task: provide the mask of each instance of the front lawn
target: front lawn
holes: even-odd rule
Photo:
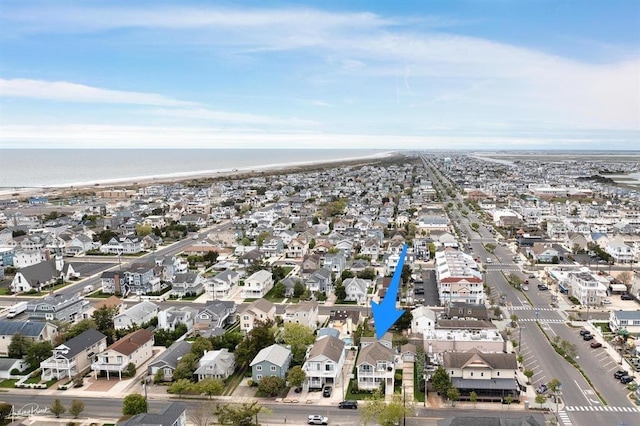
[[[0,382],[0,388],[13,388],[15,387],[15,383],[19,380],[15,379],[7,379]]]
[[[345,400],[364,400],[373,396],[373,393],[368,391],[363,391],[357,390],[357,379],[351,379],[349,383],[345,397]]]

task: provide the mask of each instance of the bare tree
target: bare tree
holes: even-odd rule
[[[188,410],[188,418],[189,422],[196,426],[207,426],[213,423],[215,419],[214,412],[215,410],[212,404],[213,403],[203,402],[195,408]]]

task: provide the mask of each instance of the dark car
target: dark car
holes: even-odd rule
[[[620,295],[621,300],[633,300],[633,296],[627,293],[624,293]]]
[[[615,379],[619,379],[624,376],[627,376],[628,374],[628,372],[624,370],[617,370],[613,375],[613,376]]]
[[[623,384],[628,384],[630,383],[634,380],[632,376],[626,375],[627,376],[623,376],[620,378],[620,382]]]
[[[594,336],[590,334],[587,334],[583,335],[583,340],[588,341],[593,339],[594,337]]]
[[[548,290],[548,287],[544,284],[539,284],[538,287],[538,289],[542,291],[547,290]]]
[[[579,334],[582,336],[589,334],[591,334],[591,332],[589,330],[583,329],[581,330],[580,330]]]
[[[548,389],[547,385],[546,384],[542,384],[537,388],[536,389],[536,393],[541,394],[545,393]]]
[[[330,397],[332,393],[332,387],[330,386],[326,386],[323,390],[323,397]]]
[[[591,342],[590,345],[591,348],[600,348],[602,347],[602,343],[595,341],[593,342]]]
[[[357,401],[353,400],[347,400],[343,401],[338,404],[338,408],[343,409],[356,409],[358,408],[358,404]]]

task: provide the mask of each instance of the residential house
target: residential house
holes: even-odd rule
[[[276,308],[274,304],[268,300],[264,299],[259,299],[250,303],[240,315],[240,327],[243,332],[247,333],[254,328],[256,321],[264,322],[270,320],[275,320],[275,316]]]
[[[282,239],[278,237],[273,237],[265,240],[262,245],[261,249],[265,254],[266,256],[271,257],[276,257],[281,256],[284,252],[284,244]]]
[[[175,342],[154,360],[148,364],[147,370],[149,375],[151,375],[155,378],[159,371],[163,371],[160,376],[162,381],[173,381],[173,373],[182,357],[191,352],[191,343],[183,340]]]
[[[91,237],[83,234],[77,234],[73,239],[66,243],[64,249],[65,255],[70,256],[74,256],[85,253],[88,251],[94,250],[99,243],[94,243]]]
[[[186,406],[183,404],[175,402],[170,402],[160,413],[149,413],[137,414],[122,422],[118,422],[116,426],[187,426],[187,421]]]
[[[201,228],[207,225],[207,221],[208,217],[207,214],[187,214],[189,215],[184,215],[179,219],[179,223],[183,225],[194,225]]]
[[[194,374],[197,376],[199,382],[207,378],[222,379],[224,380],[233,374],[235,369],[235,363],[234,354],[229,352],[227,348],[219,350],[205,351],[203,356],[199,361],[199,365]]]
[[[262,298],[270,291],[274,284],[271,271],[261,270],[256,272],[249,277],[245,279],[245,283],[242,292],[244,298]]]
[[[0,356],[8,356],[8,348],[14,335],[20,335],[25,337],[35,343],[45,341],[52,342],[58,333],[58,327],[51,323],[40,321],[26,321],[4,320],[0,320]]]
[[[107,347],[107,337],[103,334],[95,329],[89,329],[59,345],[53,349],[53,355],[39,364],[42,371],[42,380],[47,381],[54,379],[71,378],[78,374],[82,375],[89,370],[96,354],[103,352]]]
[[[112,373],[117,372],[120,380],[122,377],[122,373],[127,367],[129,363],[133,363],[136,368],[141,366],[145,362],[152,357],[153,353],[152,348],[154,344],[154,337],[153,333],[145,329],[139,329],[127,335],[115,342],[104,351],[98,354],[96,361],[92,363],[91,368],[95,373],[96,378],[104,372],[109,380]]]
[[[293,356],[290,348],[277,344],[273,344],[261,350],[254,358],[250,364],[252,371],[252,380],[257,383],[264,377],[269,377],[274,376],[286,380],[286,376]]]
[[[61,257],[57,257],[25,267],[17,271],[10,285],[11,291],[16,293],[34,291],[41,291],[48,286],[53,286],[62,276],[64,263]]]
[[[634,255],[632,246],[624,243],[622,239],[618,237],[611,239],[605,247],[605,251],[610,255],[611,255],[616,263],[632,263],[634,260]]]
[[[426,307],[418,307],[411,311],[412,316],[411,327],[411,334],[422,334],[424,335],[434,330],[436,322],[436,313],[432,310]]]
[[[611,310],[609,321],[610,329],[616,334],[619,330],[626,329],[631,336],[640,337],[640,311]]]
[[[593,274],[589,272],[570,272],[568,276],[569,295],[577,299],[582,306],[600,306],[607,295],[607,286],[602,282]]]
[[[161,291],[162,288],[161,283],[162,268],[153,263],[133,263],[123,274],[122,295],[127,296],[128,294],[141,295],[155,292],[156,293]]]
[[[183,306],[179,308],[171,306],[158,312],[158,323],[157,328],[164,330],[174,331],[179,324],[184,324],[187,328],[187,332],[191,331],[195,323],[196,317],[198,313],[198,309],[188,306]]]
[[[332,289],[332,275],[331,271],[325,268],[321,268],[312,273],[306,280],[305,283],[307,287],[312,294],[318,291],[322,293],[327,294],[331,293]]]
[[[228,297],[230,291],[234,286],[238,284],[240,275],[236,272],[230,269],[228,269],[219,273],[207,281],[207,290],[210,296],[214,299],[222,299]]]
[[[532,257],[536,262],[543,263],[551,263],[555,260],[557,263],[559,256],[559,252],[550,245],[543,243],[534,243],[532,248],[530,251]]]
[[[12,378],[15,369],[21,373],[28,369],[30,365],[28,362],[23,359],[9,358],[0,358],[0,379],[4,380]]]
[[[194,330],[201,335],[206,336],[213,334],[221,334],[226,326],[235,323],[237,307],[235,302],[231,301],[218,301],[210,302],[197,313],[194,326]]]
[[[339,253],[331,254],[326,255],[324,259],[323,267],[336,274],[337,275],[341,275],[342,271],[346,269],[346,258],[344,252]]]
[[[304,388],[309,389],[321,389],[326,385],[335,386],[341,383],[342,371],[345,359],[345,344],[342,340],[329,335],[318,338],[308,352],[306,359],[302,367],[306,374],[306,378]]]
[[[287,304],[285,307],[285,312],[282,318],[285,324],[288,323],[298,323],[306,326],[314,330],[318,328],[318,303],[315,301],[305,301],[293,304]]]
[[[142,301],[114,317],[114,326],[116,330],[125,329],[133,325],[140,326],[145,323],[149,322],[154,318],[158,316],[159,310],[159,306],[152,302],[148,301]]]
[[[321,258],[319,254],[315,253],[309,254],[304,256],[301,266],[301,276],[305,277],[317,270],[321,267]]]
[[[172,283],[171,295],[180,298],[192,296],[198,296],[204,292],[204,282],[202,274],[193,272],[186,272],[188,273],[176,274]]]
[[[302,238],[298,237],[291,240],[286,250],[286,258],[301,258],[307,253],[308,249],[308,243]]]
[[[385,393],[392,396],[394,389],[394,378],[395,372],[394,353],[393,349],[379,342],[376,342],[361,349],[357,357],[356,366],[358,389],[369,390],[378,390],[384,382],[385,388]]]
[[[142,242],[141,238],[134,236],[126,236],[118,238],[114,237],[106,244],[100,245],[100,251],[103,253],[123,255],[130,254],[134,254],[138,253],[142,251]]]
[[[346,295],[345,301],[349,301],[356,302],[359,304],[363,304],[367,303],[367,296],[369,289],[373,286],[371,280],[367,280],[359,278],[348,278],[343,281],[343,285],[345,289]]]
[[[477,349],[471,349],[465,352],[455,351],[443,353],[443,365],[451,379],[451,384],[459,390],[461,399],[468,399],[471,392],[475,392],[480,400],[500,400],[508,396],[515,400],[519,400],[520,388],[516,376],[517,366],[516,353],[484,353]]]
[[[467,319],[490,320],[487,307],[483,304],[477,304],[462,302],[451,302],[445,309],[444,315],[448,319]]]
[[[78,293],[71,294],[55,293],[57,294],[48,295],[42,298],[29,301],[26,310],[29,320],[72,322],[79,320],[88,318],[88,311],[92,304]]]

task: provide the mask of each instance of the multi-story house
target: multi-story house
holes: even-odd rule
[[[179,308],[171,306],[158,312],[158,323],[157,328],[159,329],[173,331],[180,324],[184,324],[187,328],[187,332],[191,331],[194,325],[198,310],[190,306],[183,306]]]
[[[584,306],[600,306],[603,299],[606,298],[607,292],[607,286],[603,283],[595,276],[589,272],[576,272],[568,274],[569,295],[574,297]]]
[[[113,373],[117,372],[120,380],[122,377],[122,373],[131,362],[135,367],[139,367],[145,362],[152,357],[153,353],[152,349],[154,342],[154,337],[153,333],[145,329],[140,329],[129,334],[114,343],[105,350],[97,355],[97,360],[91,365],[91,369],[95,372],[96,379],[100,374],[105,373],[108,380]]]
[[[471,392],[475,392],[478,397],[489,398],[494,398],[499,401],[509,396],[515,401],[519,399],[520,387],[516,377],[517,363],[515,353],[484,353],[477,349],[471,349],[465,352],[453,351],[443,353],[443,366],[450,376],[452,385],[457,388],[462,396],[468,398]]]
[[[285,312],[282,318],[285,323],[298,323],[306,326],[314,330],[318,327],[318,303],[315,301],[307,301],[294,304],[289,304],[285,306]]]
[[[268,300],[264,299],[259,299],[250,303],[240,315],[240,330],[246,333],[254,328],[256,321],[264,322],[266,321],[275,319],[276,308],[274,304]]]
[[[204,380],[206,378],[225,379],[232,375],[235,369],[235,363],[234,354],[229,352],[227,348],[219,350],[206,351],[199,361],[199,365],[194,374],[198,377],[198,381]]]
[[[99,250],[103,253],[118,254],[134,254],[138,253],[142,251],[142,243],[141,238],[133,236],[128,236],[124,237],[118,238],[113,238],[106,244],[101,245]]]
[[[640,311],[631,311],[621,310],[613,311],[610,311],[609,325],[611,330],[615,333],[622,329],[626,329],[630,335],[636,337],[640,336]]]
[[[54,258],[47,260],[22,268],[16,272],[10,286],[12,292],[18,292],[41,291],[46,288],[55,284],[63,275],[63,271],[64,265],[61,257],[57,256]]]
[[[301,258],[307,253],[308,247],[308,243],[304,239],[300,238],[294,238],[288,245],[286,252],[286,258]]]
[[[323,267],[315,271],[309,275],[305,282],[307,287],[311,293],[319,292],[323,293],[328,294],[332,291],[332,275],[331,271]]]
[[[335,386],[341,383],[342,371],[345,359],[345,343],[341,340],[333,336],[326,335],[318,338],[308,352],[306,359],[302,367],[306,374],[306,378],[304,388],[309,389],[321,389],[326,385]]]
[[[107,346],[107,337],[103,334],[95,329],[89,329],[70,339],[53,349],[53,355],[39,364],[42,371],[42,379],[46,381],[54,379],[61,379],[65,377],[71,378],[78,374],[83,374],[89,370],[96,354],[103,352]]]
[[[393,394],[395,369],[394,356],[394,350],[380,342],[375,342],[362,348],[359,353],[356,363],[357,373],[358,388],[365,390],[377,390],[384,382],[385,388],[385,393],[389,395]]]
[[[194,330],[200,334],[206,336],[212,334],[216,334],[217,331],[223,332],[224,327],[235,322],[237,309],[235,301],[218,301],[210,302],[197,313],[194,326]]]
[[[542,263],[551,263],[555,261],[557,262],[559,258],[559,252],[550,245],[542,243],[534,243],[530,251],[532,258],[536,261]]]
[[[138,263],[132,264],[129,269],[123,272],[123,276],[122,293],[125,297],[130,294],[138,295],[142,295],[154,292],[159,292],[161,289],[161,268],[152,263]]]
[[[160,413],[148,413],[138,414],[131,417],[123,422],[118,422],[118,426],[136,426],[143,425],[166,426],[187,426],[187,416],[186,411],[187,407],[183,404],[175,402],[171,402]]]
[[[422,334],[424,335],[431,332],[435,329],[436,319],[436,313],[432,310],[426,307],[418,307],[411,311],[412,316],[411,327],[411,334]]]
[[[325,255],[323,266],[324,267],[339,276],[346,267],[346,258],[344,252],[332,254]]]
[[[65,294],[59,293],[57,294],[49,295],[42,298],[30,301],[27,306],[27,315],[30,320],[49,321],[73,322],[77,320],[85,319],[89,316],[87,312],[91,306],[91,303],[83,298],[80,293],[70,294]]]
[[[142,301],[114,317],[114,326],[116,330],[123,329],[136,325],[137,326],[141,326],[142,324],[150,322],[153,318],[157,317],[159,312],[159,306],[152,302],[148,301]]]
[[[343,281],[343,285],[345,289],[346,295],[345,301],[349,301],[356,302],[359,304],[365,304],[367,301],[367,295],[372,285],[371,280],[367,280],[359,278],[348,278]]]
[[[257,383],[264,377],[269,377],[274,376],[285,380],[293,356],[290,348],[277,344],[273,344],[261,350],[254,358],[250,364],[252,371],[252,379]]]
[[[14,335],[21,335],[35,343],[45,341],[52,342],[58,333],[58,327],[52,323],[41,321],[26,321],[0,320],[0,356],[8,357],[8,348]]]
[[[265,270],[261,270],[256,272],[249,277],[245,279],[245,284],[242,291],[244,298],[262,298],[270,291],[274,284],[272,274],[271,272]]]
[[[485,298],[482,275],[478,270],[478,266],[471,256],[453,249],[446,249],[436,253],[435,262],[436,279],[438,287],[439,297],[442,305],[446,305],[452,302],[463,302],[479,304],[484,303]]]
[[[265,254],[265,255],[270,257],[277,256],[281,256],[284,252],[284,247],[283,240],[277,237],[273,237],[265,240],[262,245],[261,249]]]
[[[239,274],[231,269],[227,269],[219,273],[207,281],[207,291],[210,297],[214,299],[222,299],[228,297],[230,291],[239,281]]]
[[[634,252],[632,246],[624,243],[621,238],[612,238],[605,247],[605,251],[610,255],[611,255],[616,263],[630,263],[634,261]]]
[[[176,274],[172,283],[171,295],[175,296],[179,298],[191,296],[196,296],[202,294],[204,291],[204,280],[202,274],[193,272],[188,272],[181,274]]]

